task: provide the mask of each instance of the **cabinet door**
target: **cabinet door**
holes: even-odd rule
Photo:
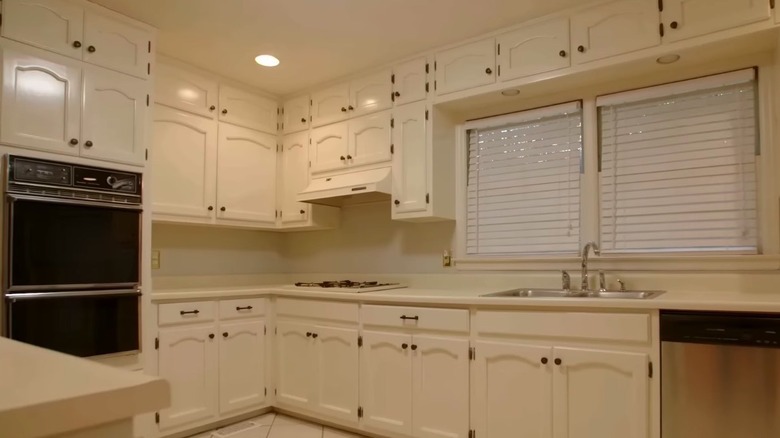
[[[348,329],[320,326],[315,326],[313,330],[315,338],[315,365],[318,373],[316,388],[316,408],[321,414],[348,422],[357,422],[357,408],[359,403],[358,394],[359,375],[358,334],[357,329]]]
[[[276,164],[277,136],[223,123],[220,123],[217,159],[217,203],[219,207],[217,218],[244,221],[274,226],[276,218]]]
[[[284,136],[281,160],[281,174],[278,180],[282,186],[280,192],[282,197],[281,202],[281,224],[289,224],[308,221],[310,204],[295,201],[297,194],[305,189],[309,181],[309,136],[306,132]]]
[[[215,117],[218,101],[218,86],[216,82],[185,70],[158,63],[155,78],[155,102],[203,116],[211,118]]]
[[[571,23],[572,59],[576,63],[582,63],[605,58],[655,46],[660,44],[659,23],[659,14],[657,2],[645,0],[622,0],[592,7],[572,16]]]
[[[314,362],[311,332],[311,327],[305,324],[282,321],[277,324],[277,362],[277,400],[283,404],[310,409],[314,408],[313,396],[315,395],[315,377],[316,367]]]
[[[391,70],[386,70],[375,74],[354,80],[350,84],[350,101],[348,109],[350,110],[350,117],[362,115],[379,111],[392,107],[392,95]]]
[[[78,59],[82,58],[83,29],[84,11],[82,7],[76,3],[66,0],[3,0],[2,5],[3,24],[0,28],[0,36]]]
[[[171,406],[160,411],[159,429],[168,429],[217,416],[218,370],[218,349],[216,335],[216,327],[207,327],[163,329],[159,332],[158,375],[169,382],[171,391]]]
[[[495,82],[495,43],[493,39],[488,39],[445,51],[436,54],[435,69],[436,82],[435,86],[437,95],[463,90],[493,83]]]
[[[648,358],[646,354],[616,352],[556,347],[554,353],[556,364],[560,359],[560,365],[554,365],[554,410],[555,438],[585,438],[598,437],[647,438],[649,434],[649,397]]]
[[[349,145],[347,159],[349,164],[357,166],[391,161],[391,150],[392,136],[391,121],[392,115],[390,111],[380,113],[361,117],[349,121]]]
[[[33,49],[18,50],[5,43],[2,47],[3,73],[2,106],[0,113],[0,142],[9,145],[44,150],[62,154],[78,155],[79,150],[78,144],[80,137],[82,73],[78,62],[64,57]]]
[[[661,15],[666,31],[663,38],[664,42],[673,42],[718,31],[769,19],[771,15],[770,1],[761,0],[664,0],[664,7]]]
[[[426,88],[428,64],[426,58],[418,58],[393,67],[393,98],[396,106],[418,101],[426,98],[427,92]]]
[[[133,26],[129,24],[112,19],[87,10],[85,14],[83,59],[87,62],[120,72],[147,79],[150,73],[149,66],[151,49],[150,36],[147,31]]]
[[[551,370],[553,366],[552,348],[501,342],[477,341],[475,345],[475,357],[472,398],[472,420],[477,436],[489,438],[509,438],[518,437],[551,438],[553,429],[553,378]]]
[[[220,121],[230,123],[244,127],[253,129],[268,133],[277,134],[278,105],[274,100],[270,99],[227,86],[220,86],[219,91],[219,117]]]
[[[347,122],[329,125],[311,130],[311,145],[310,150],[311,172],[315,173],[341,169],[345,167],[347,163],[346,158],[348,146],[348,138],[347,133],[348,129]]]
[[[159,105],[155,108],[150,160],[154,174],[151,193],[153,213],[188,217],[205,218],[213,217],[215,201],[217,134],[217,122],[179,110]]]
[[[286,101],[283,106],[283,129],[285,133],[290,133],[308,129],[309,128],[310,106],[310,97],[306,95]]]
[[[347,118],[349,102],[349,84],[345,83],[322,90],[311,95],[311,125],[316,127],[331,123],[337,122]]]
[[[425,101],[413,104],[401,106],[394,109],[394,125],[393,129],[394,151],[392,158],[393,201],[392,214],[394,219],[397,215],[426,211],[428,207],[426,200],[428,188],[429,157],[427,143],[427,133],[426,106]]]
[[[360,362],[360,399],[363,409],[362,424],[371,429],[412,436],[412,384],[411,335],[368,331],[363,331],[363,345]]]
[[[220,325],[219,361],[219,410],[220,414],[262,405],[266,402],[265,389],[265,322],[261,320],[230,323],[224,323]]]
[[[413,372],[413,429],[412,436],[424,438],[466,438],[469,434],[469,341],[466,337],[456,338],[422,335],[414,335],[412,340]]]
[[[570,61],[569,18],[559,18],[557,19],[523,27],[514,31],[500,35],[497,39],[498,49],[498,61],[500,72],[500,80],[505,81],[564,68],[569,67]]]
[[[147,85],[145,81],[98,67],[86,65],[85,69],[84,90],[84,111],[82,117],[82,133],[83,139],[81,156],[115,162],[142,165],[144,161],[146,139]]]

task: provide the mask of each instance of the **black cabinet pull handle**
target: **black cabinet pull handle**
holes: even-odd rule
[[[546,365],[548,362],[548,358],[544,357],[542,358],[541,359],[541,363]]]
[[[213,334],[209,334],[209,338],[212,339],[214,339],[215,335],[212,333]]]
[[[353,159],[351,155],[347,155],[347,157],[345,157],[349,160],[352,160]]]
[[[195,309],[197,310],[187,311],[180,311],[180,315],[193,314],[197,315],[198,313],[199,315],[199,310]]]
[[[396,199],[395,201],[394,199],[394,203],[396,206],[400,205],[400,201]]]
[[[301,209],[300,212],[300,214],[305,214],[305,210]]]
[[[217,108],[213,105],[211,105],[209,108],[210,111],[213,111]]]
[[[350,111],[355,109],[354,108],[352,105],[351,105],[349,105],[348,108]]]
[[[491,68],[486,68],[485,72],[489,75],[493,73],[491,72],[493,72]]]
[[[228,332],[223,332],[223,337],[226,338],[230,335],[229,334]]]
[[[578,52],[583,53],[585,52],[585,47],[583,45],[579,45],[577,48]]]
[[[562,50],[559,52],[559,56],[562,57],[566,57],[567,53],[565,50]]]
[[[417,350],[418,346],[416,344],[412,344],[411,347],[412,350]]]
[[[407,317],[409,316],[403,315],[399,318],[405,320],[419,320],[419,316]]]
[[[82,43],[79,41],[77,40],[72,43],[73,47],[78,48],[82,47]]]
[[[214,207],[213,206],[209,206],[208,209],[209,211],[213,211],[214,209]]]
[[[301,118],[301,123],[305,123],[304,124],[306,123],[306,119],[305,118]]]
[[[562,364],[562,360],[560,358],[556,358],[554,361],[555,365],[560,365]]]
[[[400,97],[401,93],[400,95],[400,92],[397,91],[394,93],[395,97]]]
[[[408,348],[408,344],[404,343],[400,346],[402,346],[402,349],[406,349]]]
[[[347,108],[343,107],[341,109],[342,112],[347,112]]]
[[[221,112],[223,115],[228,113],[228,110],[227,109],[223,109]]]
[[[96,47],[91,45],[87,48],[88,52],[92,53],[96,52]]]
[[[340,156],[340,160],[344,161],[347,159],[343,156]]]
[[[312,333],[312,337],[316,339],[318,336],[318,334],[316,333]]]
[[[88,148],[93,146],[93,142],[89,140],[84,143],[85,147],[89,147]]]
[[[312,335],[312,333],[311,332],[307,332],[306,335],[306,337],[311,337]]]
[[[226,211],[226,207],[223,206],[219,209],[223,212]]]
[[[679,27],[679,23],[677,21],[673,21],[670,23],[670,27],[673,29],[677,29]]]
[[[251,305],[250,306],[240,307],[236,307],[236,311],[248,310],[252,310],[254,308]]]
[[[74,138],[73,138],[68,142],[72,145],[77,145],[79,143],[78,139]]]

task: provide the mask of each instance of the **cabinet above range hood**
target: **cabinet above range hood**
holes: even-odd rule
[[[296,200],[300,202],[333,206],[340,206],[346,203],[351,204],[389,200],[391,196],[392,183],[390,167],[374,169],[312,179],[306,189],[297,195]]]

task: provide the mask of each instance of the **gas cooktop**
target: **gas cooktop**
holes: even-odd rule
[[[336,281],[310,282],[299,282],[294,284],[296,289],[306,289],[325,290],[333,292],[347,292],[360,293],[405,288],[406,286],[399,283],[381,283],[377,281],[361,281],[340,280]]]

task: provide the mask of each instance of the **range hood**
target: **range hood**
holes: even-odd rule
[[[333,206],[340,206],[345,204],[362,203],[390,200],[392,182],[391,177],[391,167],[382,168],[348,173],[334,176],[317,178],[312,180],[307,188],[296,196],[296,200],[300,202]]]

